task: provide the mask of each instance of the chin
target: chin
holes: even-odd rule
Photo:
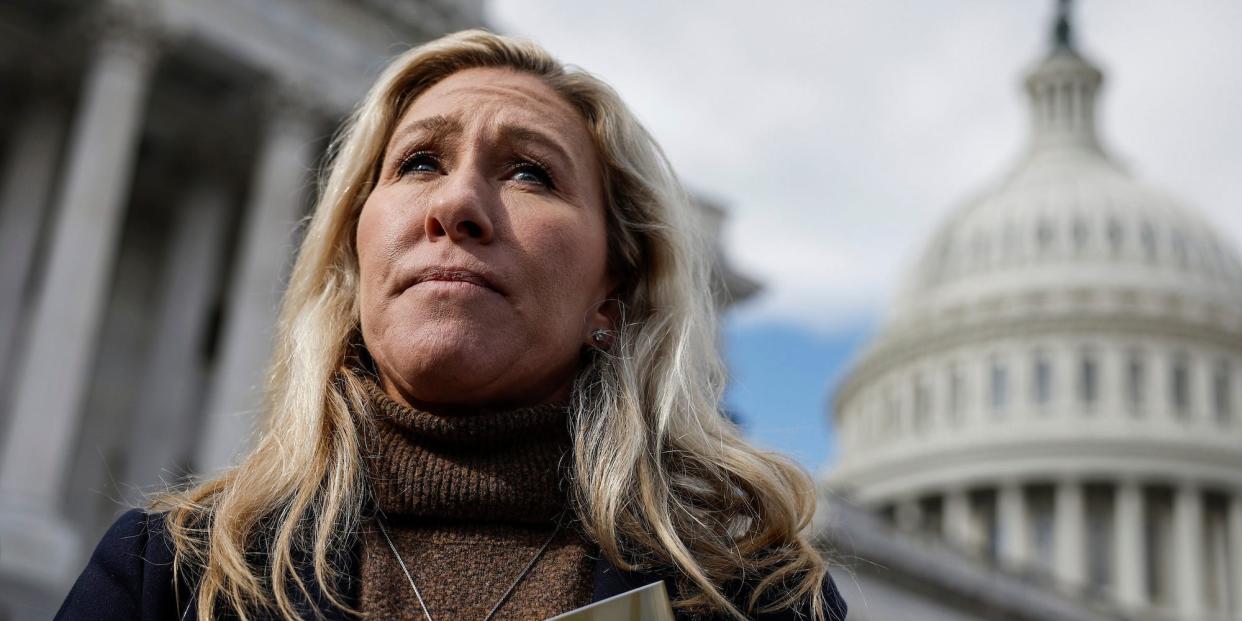
[[[552,351],[561,349],[545,338],[536,338],[500,321],[484,322],[482,318],[462,317],[424,317],[405,325],[403,330],[382,332],[376,340],[370,340],[372,356],[384,375],[412,403],[451,405],[482,405],[512,406],[534,405],[558,396],[573,379],[577,362],[577,352],[568,360]]]
[[[487,398],[486,387],[494,384],[506,374],[511,373],[517,361],[507,347],[485,337],[481,338],[477,331],[435,330],[422,329],[382,348],[382,367],[388,377],[399,384],[403,392],[413,399],[431,403],[465,403]]]

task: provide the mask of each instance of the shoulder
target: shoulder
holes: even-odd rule
[[[164,529],[164,514],[152,514],[134,508],[118,518],[99,542],[83,571],[73,586],[56,616],[58,620],[154,619],[177,617],[175,590],[173,579],[173,549]]]
[[[830,621],[845,621],[848,610],[848,607],[845,601],[831,576],[826,574],[823,586],[823,592],[826,610],[826,618]]]
[[[848,607],[834,581],[831,575],[826,574],[821,586],[823,618],[827,621],[844,621],[848,611]],[[812,619],[812,613],[808,602],[800,608],[758,615],[753,618],[757,621],[788,621]],[[763,600],[772,601],[767,597],[761,597],[761,606]],[[745,602],[745,597],[740,600]]]

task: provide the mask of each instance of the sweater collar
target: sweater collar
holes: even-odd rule
[[[552,519],[567,506],[566,477],[572,443],[568,425],[568,408],[564,403],[509,410],[440,415],[405,406],[393,400],[373,381],[366,382],[371,424],[362,424],[363,456],[377,509],[390,516],[537,523]]]

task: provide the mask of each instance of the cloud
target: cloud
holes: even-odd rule
[[[724,199],[731,214],[724,234],[734,265],[766,284],[763,297],[735,310],[742,322],[789,321],[823,334],[883,310],[904,271],[934,227],[956,204],[994,178],[1016,158],[1025,137],[1026,112],[1020,77],[1045,52],[1052,2],[925,1],[766,3],[760,12],[752,1],[584,3],[567,1],[501,0],[489,5],[490,20],[501,30],[534,38],[564,59],[593,71],[614,85],[661,142],[688,185]],[[1233,59],[1242,57],[1242,6],[1229,0],[1180,3],[1100,0],[1081,4],[1076,21],[1076,38],[1108,74],[1101,121],[1106,140],[1138,174],[1203,211],[1237,244],[1242,244],[1242,149],[1242,88]]]

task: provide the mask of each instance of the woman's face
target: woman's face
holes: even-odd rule
[[[505,69],[481,68],[453,73],[418,96],[397,124],[385,151],[378,183],[363,205],[357,230],[362,334],[387,393],[400,402],[427,408],[534,405],[567,398],[580,363],[581,350],[594,329],[611,327],[602,307],[611,290],[606,268],[607,241],[600,164],[582,115],[536,76]]]

